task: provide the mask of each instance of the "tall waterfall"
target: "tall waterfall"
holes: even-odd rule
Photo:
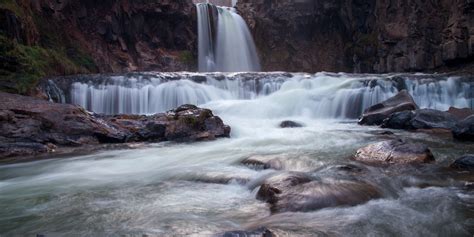
[[[451,106],[463,108],[468,107],[472,108],[474,103],[474,82],[458,77],[407,74],[403,75],[368,75],[320,73],[316,74],[291,73],[149,73],[121,76],[104,76],[91,78],[83,77],[75,79],[66,78],[68,87],[60,87],[66,91],[67,102],[80,105],[93,112],[109,114],[151,114],[168,110],[187,103],[206,106],[240,115],[250,113],[249,116],[267,117],[304,116],[316,118],[340,118],[347,119],[358,118],[367,107],[393,96],[401,89],[405,89],[410,93],[421,108],[431,108],[445,111]],[[47,93],[52,94],[57,93],[53,91]]]
[[[245,22],[241,16],[237,14],[234,8],[220,7],[207,3],[199,3],[197,6],[199,41],[198,39],[199,61],[199,71],[204,72],[211,72],[215,71],[226,72],[239,72],[260,71],[260,66],[259,61],[254,42],[249,30]]]

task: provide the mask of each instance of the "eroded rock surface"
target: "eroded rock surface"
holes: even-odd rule
[[[338,180],[326,179],[314,179],[302,173],[281,173],[267,179],[261,186],[257,194],[258,199],[270,203],[272,213],[311,211],[329,207],[357,205],[382,196],[377,188],[369,184],[359,181]]]
[[[358,150],[353,158],[354,160],[362,162],[366,164],[380,165],[401,164],[420,164],[433,162],[435,159],[428,146],[420,143],[414,143],[401,140],[391,140],[389,141],[384,141],[369,145]]]
[[[448,112],[441,111],[429,109],[420,109],[422,110],[410,111],[399,112],[393,114],[383,122],[382,127],[386,128],[401,129],[452,129],[457,125],[458,120],[455,116]]]
[[[174,141],[183,142],[209,140],[229,136],[230,127],[226,126],[220,118],[213,115],[211,111],[190,105],[185,105],[166,113],[149,116],[122,115],[118,116],[96,116],[77,106],[66,104],[59,104],[24,96],[5,93],[0,93],[0,126],[1,130],[0,137],[1,144],[0,149],[0,157],[27,156],[54,151],[55,147],[68,146],[79,146],[87,144],[114,143],[149,141]]]
[[[403,90],[396,95],[382,102],[372,106],[366,109],[359,122],[359,124],[364,125],[380,125],[387,118],[392,114],[398,112],[416,110],[418,107],[414,101],[412,97],[406,90]]]
[[[450,167],[456,169],[461,170],[465,170],[474,171],[474,155],[465,155],[456,160]]]
[[[309,0],[297,1],[269,1],[239,0],[237,6],[249,25],[260,53],[264,70],[306,71],[387,72],[422,71],[456,67],[472,63],[473,50],[474,28],[471,20],[474,9],[474,4],[470,1],[458,0],[424,1],[406,0],[383,1],[375,0],[361,1],[343,0],[337,1],[331,0],[313,1]]]
[[[452,131],[453,135],[456,139],[468,141],[474,141],[474,115],[472,115],[457,123],[455,127],[454,127]]]

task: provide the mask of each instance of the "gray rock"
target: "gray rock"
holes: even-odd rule
[[[392,114],[398,112],[414,110],[418,108],[416,104],[411,96],[406,90],[403,90],[395,96],[389,99],[378,104],[372,106],[366,109],[359,122],[359,124],[364,125],[380,125],[387,118]]]
[[[369,145],[358,150],[353,158],[354,160],[368,164],[377,165],[404,164],[416,164],[429,163],[434,161],[434,157],[430,150],[426,145],[419,143],[413,143],[401,140],[392,140],[388,141],[384,141]]]

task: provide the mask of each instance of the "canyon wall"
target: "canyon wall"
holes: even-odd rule
[[[248,23],[252,31],[259,50],[264,70],[306,71],[310,72],[325,71],[369,72],[445,71],[456,70],[465,67],[472,67],[474,52],[474,0],[438,0],[430,1],[408,0],[245,0],[239,0],[237,7]]]
[[[136,0],[61,0],[4,0],[0,4],[0,90],[25,93],[37,79],[46,76],[98,72],[119,72],[156,70],[166,71],[196,70],[197,47],[196,12],[192,0],[162,0],[158,1]]]

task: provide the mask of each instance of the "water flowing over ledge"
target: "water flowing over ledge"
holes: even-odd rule
[[[467,78],[439,75],[417,74],[396,74],[378,75],[321,73],[315,74],[274,72],[270,73],[138,73],[116,76],[98,75],[65,77],[51,80],[44,86],[47,94],[55,100],[80,105],[93,112],[108,114],[151,114],[168,110],[184,104],[208,105],[217,109],[237,114],[253,112],[253,116],[264,117],[306,116],[313,118],[332,118],[351,119],[359,117],[366,108],[395,95],[398,91],[405,89],[410,93],[421,108],[428,108],[446,110],[451,106],[464,108],[473,106],[474,83]]]
[[[240,15],[236,13],[235,8],[221,7],[206,3],[196,3],[198,19],[198,35],[199,71],[204,72],[220,71],[225,72],[260,71],[260,65],[255,45],[252,37],[246,23]]]

